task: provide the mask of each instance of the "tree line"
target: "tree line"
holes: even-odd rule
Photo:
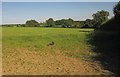
[[[96,11],[98,12],[92,15],[93,19],[87,19],[84,21],[74,21],[74,20],[70,18],[66,19],[56,20],[56,21],[52,18],[50,18],[44,22],[40,23],[35,20],[31,19],[33,20],[27,20],[25,24],[17,24],[7,25],[3,25],[1,26],[15,27],[13,26],[20,27],[56,27],[71,28],[99,28],[101,24],[102,24],[108,20],[109,12],[104,10],[100,10],[102,11]]]

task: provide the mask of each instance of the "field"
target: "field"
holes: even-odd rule
[[[90,47],[87,43],[86,41],[87,39],[86,38],[89,33],[93,31],[93,29],[87,29],[67,28],[33,28],[27,27],[29,28],[19,27],[3,27],[2,30],[2,42],[3,66],[3,71],[2,69],[3,74],[15,74],[19,75],[24,74],[39,74],[46,75],[53,74],[53,75],[57,74],[66,75],[66,74],[71,75],[77,74],[82,75],[92,75],[97,74],[95,75],[106,74],[110,74],[110,72],[106,70],[104,70],[99,62],[95,61],[92,60],[92,57],[97,55],[99,55],[94,52],[93,53]],[[54,44],[50,44],[53,42],[54,42]]]
[[[0,77],[2,74],[2,27],[0,27]]]

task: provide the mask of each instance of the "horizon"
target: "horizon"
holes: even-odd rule
[[[109,12],[110,13],[109,18],[113,17],[113,11],[112,11],[115,4],[115,2],[3,2],[2,5],[2,24],[26,24],[24,23],[28,20],[32,20],[31,19],[35,20],[40,23],[40,22],[44,22],[49,18],[53,18],[55,20],[66,19],[70,18],[76,21],[82,21],[88,19],[92,19],[92,14],[98,12],[96,11],[104,10]]]

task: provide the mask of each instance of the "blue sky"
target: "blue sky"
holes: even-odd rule
[[[3,2],[118,2],[120,0],[0,0]]]
[[[2,2],[0,2],[0,26],[2,23]]]
[[[55,20],[65,18],[71,18],[75,20],[84,20],[88,18],[92,18],[92,14],[95,13],[100,10],[104,10],[109,11],[110,15],[110,17],[113,16],[113,12],[112,11],[113,7],[115,4],[115,2],[3,2],[2,5],[2,20],[3,24],[9,24],[24,23],[27,21],[25,20],[34,19],[38,21],[38,22],[42,22],[46,20],[51,17]]]

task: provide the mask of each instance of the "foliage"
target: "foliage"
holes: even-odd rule
[[[38,24],[40,24],[40,27],[42,27],[46,26],[46,22],[42,22]]]
[[[115,18],[119,20],[120,20],[120,0],[115,6],[113,10],[114,14],[115,14]]]
[[[113,7],[114,17],[109,20],[105,23],[101,25],[100,30],[109,31],[114,31],[118,33],[120,33],[120,1],[116,4],[118,5],[115,5],[114,9]]]
[[[80,28],[83,28],[85,25],[85,21],[80,21]]]
[[[2,25],[2,27],[25,27],[25,24],[8,24],[6,25]]]
[[[98,28],[99,28],[101,24],[108,20],[109,12],[102,10],[100,11],[99,11],[91,16],[93,16],[93,18],[94,22],[95,20],[95,27]]]
[[[84,28],[93,28],[94,24],[94,21],[91,19],[86,19],[84,22],[83,26],[81,27]]]
[[[61,27],[68,28],[73,27],[74,21],[74,20],[70,18],[68,19],[63,19],[55,21],[56,26],[57,25],[61,25]]]
[[[62,25],[64,23],[64,19],[60,19],[62,20],[56,20],[55,23],[57,25]]]
[[[39,25],[39,23],[37,21],[33,20],[29,20],[27,21],[26,22],[26,26],[29,27],[38,27]]]
[[[102,24],[100,28],[99,29],[99,30],[106,31],[110,31],[119,32],[120,30],[120,25],[118,24],[120,24],[119,20],[117,20],[114,16],[113,18],[109,19],[106,23]]]
[[[120,2],[115,6],[113,12],[114,10],[115,17],[112,18],[107,21],[103,24],[100,24],[100,25],[99,29],[97,29],[92,33],[89,35],[88,36],[88,40],[89,38],[88,42],[91,46],[93,50],[94,51],[98,53],[100,53],[102,54],[93,58],[100,61],[101,61],[101,62],[104,67],[117,75],[119,75],[118,66],[119,68],[118,60],[119,62],[119,55],[118,55],[120,50],[119,46],[120,46],[119,42],[120,40],[119,36],[120,32],[120,25],[118,24],[120,24],[119,20],[120,22],[119,18]],[[103,20],[105,21],[106,18],[107,20],[107,15],[109,14],[106,14],[106,17],[102,20],[100,17],[102,23]],[[97,21],[97,18],[96,19]]]
[[[73,27],[78,28],[80,28],[80,21],[74,21],[73,26]]]
[[[54,20],[52,18],[48,18],[50,19],[46,20],[47,27],[55,27],[56,26]]]
[[[63,27],[67,28],[72,27],[74,21],[70,18],[65,20],[64,21]]]

